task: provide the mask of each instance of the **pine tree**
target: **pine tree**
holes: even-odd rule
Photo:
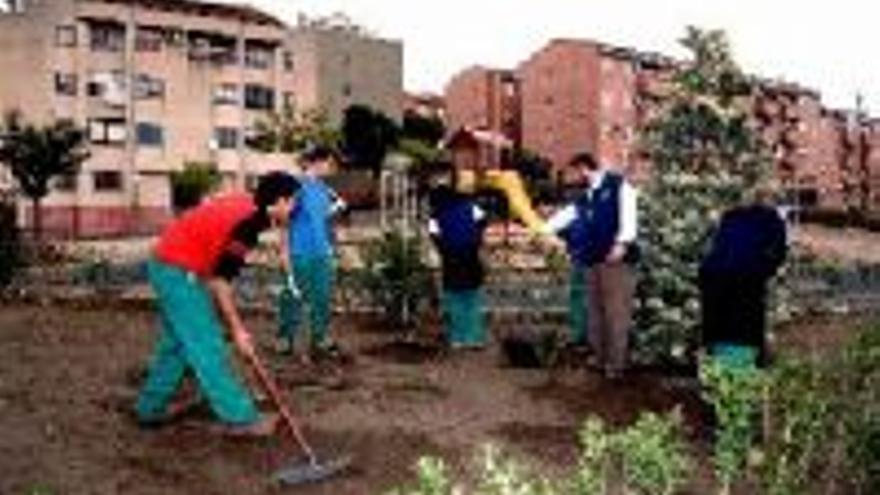
[[[690,58],[676,66],[656,117],[645,126],[641,136],[642,146],[652,167],[652,175],[641,196],[641,237],[643,244],[643,258],[637,306],[636,352],[639,358],[652,362],[682,363],[688,361],[698,339],[699,314],[698,267],[713,226],[725,209],[736,204],[763,179],[769,168],[768,156],[750,117],[750,81],[735,64],[724,31],[705,31],[690,27],[680,43],[690,52]]]

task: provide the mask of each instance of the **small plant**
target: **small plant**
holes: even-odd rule
[[[364,256],[364,266],[356,272],[356,278],[375,307],[380,308],[386,320],[396,328],[408,329],[424,309],[433,288],[430,269],[422,258],[421,239],[416,236],[409,236],[397,230],[393,230],[384,234],[382,238],[366,246]]]
[[[457,495],[462,493],[460,488],[453,488],[451,481],[448,474],[448,469],[443,460],[435,457],[423,457],[418,460],[416,465],[417,481],[414,487],[393,490],[387,495]]]
[[[579,439],[581,447],[581,453],[578,460],[577,467],[570,484],[570,491],[576,495],[601,495],[607,491],[607,483],[611,465],[610,459],[610,453],[612,449],[612,444],[610,436],[606,429],[605,424],[598,418],[592,417],[587,419],[579,433]]]
[[[765,382],[764,373],[755,366],[738,363],[732,364],[722,359],[707,357],[700,365],[700,381],[703,386],[703,397],[713,408],[717,421],[713,459],[715,467],[715,472],[721,487],[721,494],[729,494],[732,483],[743,475],[756,433],[756,422]]]
[[[763,488],[768,495],[795,495],[808,492],[813,470],[827,454],[827,444],[833,431],[832,403],[828,391],[826,366],[815,360],[788,359],[779,361],[768,377],[768,396],[773,398],[768,404],[770,430],[767,434],[764,461],[761,471]]]
[[[535,475],[515,461],[501,456],[498,449],[491,444],[483,448],[481,476],[477,488],[474,493],[478,495],[561,495],[557,488],[545,477]]]
[[[627,488],[627,493],[635,495],[671,495],[679,488],[687,478],[689,463],[684,443],[679,432],[681,417],[679,412],[675,411],[666,418],[650,412],[642,415],[634,425],[616,435],[615,442],[622,460],[624,482]]]

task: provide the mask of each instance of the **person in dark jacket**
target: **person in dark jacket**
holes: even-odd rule
[[[724,213],[712,240],[711,246],[700,267],[699,278],[702,312],[702,344],[710,354],[729,357],[736,360],[759,364],[765,363],[767,355],[766,332],[766,316],[767,284],[783,263],[787,252],[787,237],[785,220],[777,209],[766,202],[768,191],[760,190],[752,202],[735,207]]]
[[[484,271],[480,256],[480,252],[487,215],[471,198],[455,190],[455,175],[451,164],[443,163],[436,167],[435,184],[429,194],[429,200],[431,216],[428,229],[440,255],[442,268],[442,305],[448,340],[452,348],[480,348],[486,343],[486,332],[483,311],[483,297],[481,288],[483,283]]]

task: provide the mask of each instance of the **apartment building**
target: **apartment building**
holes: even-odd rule
[[[465,128],[476,129],[501,135],[518,147],[521,142],[521,89],[519,79],[514,71],[476,66],[472,66],[460,72],[451,78],[444,89],[446,105],[447,129],[450,136]]]
[[[365,105],[381,112],[399,123],[402,119],[403,97],[403,47],[402,42],[374,37],[342,14],[313,20],[301,15],[296,26],[287,35],[288,48],[295,54],[295,66],[294,91],[297,108],[321,108],[326,111],[331,123],[338,125],[342,120],[345,109],[352,105]]]
[[[29,121],[47,122],[53,119],[71,119],[88,131],[91,156],[77,176],[59,179],[44,204],[44,227],[58,235],[103,235],[139,231],[152,232],[170,219],[170,174],[192,161],[213,163],[222,175],[225,188],[245,188],[258,174],[277,169],[290,169],[294,164],[289,156],[258,153],[248,145],[255,123],[288,104],[302,110],[323,104],[338,120],[343,104],[357,102],[394,110],[392,93],[401,94],[399,57],[387,61],[388,71],[396,60],[396,77],[381,91],[370,89],[349,101],[325,97],[338,74],[328,67],[350,58],[353,74],[371,63],[371,51],[358,49],[357,37],[364,33],[341,32],[333,25],[309,25],[309,36],[323,40],[322,29],[328,30],[330,39],[343,34],[347,45],[302,44],[281,20],[250,7],[190,0],[22,0],[14,11],[0,14],[0,73],[16,75],[0,78],[0,112],[18,108]],[[22,221],[29,224],[31,212],[22,204]],[[355,87],[370,87],[351,79],[352,95]],[[365,38],[365,47],[381,42]],[[369,80],[372,71],[361,75]]]

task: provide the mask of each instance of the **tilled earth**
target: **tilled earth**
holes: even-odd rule
[[[456,471],[465,473],[480,445],[490,441],[552,473],[571,467],[577,454],[576,431],[585,417],[594,413],[617,425],[629,424],[643,409],[664,412],[681,405],[688,435],[702,462],[692,493],[704,493],[707,469],[701,440],[697,391],[690,380],[640,372],[611,385],[580,366],[564,366],[553,371],[506,368],[496,349],[452,355],[434,348],[394,343],[392,335],[370,326],[337,319],[335,333],[351,358],[339,366],[338,375],[323,367],[305,367],[289,357],[274,355],[270,346],[271,321],[248,317],[260,341],[260,346],[321,455],[352,454],[355,465],[347,474],[317,485],[281,488],[270,481],[274,470],[299,452],[289,437],[257,441],[226,438],[211,430],[211,414],[202,408],[171,425],[149,431],[137,427],[130,412],[156,333],[154,314],[144,310],[76,309],[46,305],[7,305],[0,308],[0,494],[162,494],[274,494],[279,493],[353,495],[380,494],[412,478],[412,466],[421,454],[442,455]]]

